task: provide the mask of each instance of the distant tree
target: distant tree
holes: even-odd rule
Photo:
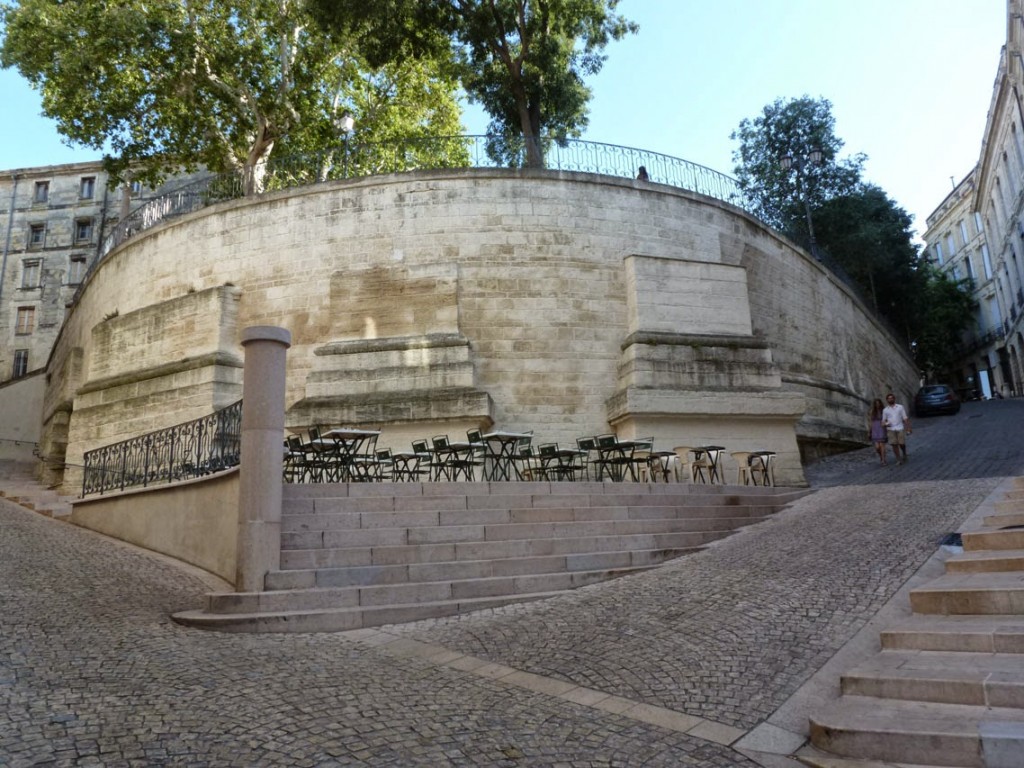
[[[121,0],[116,4],[105,0],[24,0],[0,4],[3,26],[0,65],[17,68],[42,94],[43,109],[68,141],[111,152],[106,164],[116,179],[130,169],[133,176],[154,183],[170,173],[204,167],[214,171],[236,170],[247,193],[261,190],[268,158],[279,144],[308,148],[337,135],[337,119],[345,109],[355,113],[361,133],[370,129],[369,119],[358,113],[360,103],[376,100],[367,93],[386,79],[388,97],[397,105],[383,120],[404,114],[403,129],[415,126],[426,132],[451,129],[458,123],[454,81],[444,68],[395,62],[385,71],[371,72],[352,41],[326,34],[312,23],[304,3],[294,0]]]
[[[972,321],[978,305],[971,292],[971,283],[969,279],[955,281],[945,273],[926,263],[921,267],[926,276],[924,291],[920,294],[917,305],[918,313],[913,324],[914,356],[918,366],[928,379],[933,381],[938,377],[946,378],[954,368],[959,354],[960,340]]]
[[[916,295],[922,288],[923,273],[919,268],[919,250],[913,242],[912,217],[876,185],[862,184],[849,194],[835,197],[823,203],[813,214],[818,240],[827,252],[858,285],[877,311],[888,316],[898,327],[905,327],[907,318],[902,315],[907,299]]]
[[[583,77],[598,73],[606,59],[602,53],[608,42],[637,31],[637,25],[614,13],[620,0],[384,0],[370,4],[363,0],[308,0],[318,18],[331,32],[344,34],[363,33],[376,43],[374,61],[424,52],[435,53],[440,39],[447,40],[457,61],[461,82],[470,98],[481,103],[491,117],[489,129],[491,155],[509,161],[525,152],[526,166],[543,166],[543,148],[539,140],[544,135],[563,137],[579,136],[587,124],[587,104],[592,94]]]
[[[789,235],[804,233],[807,229],[803,204],[804,196],[813,210],[834,197],[852,193],[859,182],[866,155],[859,154],[841,160],[838,155],[845,143],[836,136],[831,102],[823,98],[815,99],[805,96],[785,101],[781,98],[766,106],[756,118],[743,120],[730,136],[740,144],[733,154],[734,169],[741,191],[755,214],[768,224]],[[801,171],[785,170],[781,162],[784,155],[799,159],[807,157],[812,149],[821,150],[821,164],[805,163]]]

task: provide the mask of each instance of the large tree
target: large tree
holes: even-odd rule
[[[805,204],[813,209],[834,197],[851,193],[859,182],[866,155],[858,154],[845,158],[838,157],[844,143],[836,134],[831,102],[824,98],[816,99],[806,96],[785,100],[780,98],[764,107],[761,114],[752,119],[744,119],[730,137],[740,143],[733,155],[739,186],[753,212],[767,223],[790,235],[806,232]],[[820,162],[811,162],[811,150],[820,150]],[[787,157],[793,158],[793,167],[786,169],[782,160]]]
[[[361,32],[379,44],[375,53],[389,59],[396,52],[435,51],[439,41],[447,41],[458,62],[462,85],[471,99],[479,102],[492,118],[489,128],[492,154],[508,160],[524,148],[527,166],[543,166],[542,136],[553,135],[560,137],[579,136],[587,124],[587,104],[592,94],[583,77],[599,72],[606,57],[602,54],[608,42],[637,30],[637,26],[614,12],[620,0],[383,0],[368,5],[364,0],[309,0],[325,27],[336,32]]]
[[[108,168],[116,178],[130,169],[133,176],[155,182],[169,173],[203,167],[216,171],[237,170],[248,193],[261,189],[268,158],[280,142],[306,148],[337,134],[337,119],[345,110],[358,114],[360,96],[375,78],[384,78],[396,92],[389,96],[407,109],[418,103],[424,108],[406,124],[418,125],[424,133],[458,130],[458,116],[451,74],[428,63],[393,63],[388,71],[370,73],[352,41],[323,33],[310,19],[303,0],[74,0],[22,0],[1,5],[4,28],[0,65],[17,68],[42,94],[44,114],[56,120],[58,130],[67,140],[108,152]]]

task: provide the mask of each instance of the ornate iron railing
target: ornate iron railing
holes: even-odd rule
[[[242,400],[204,417],[87,452],[84,457],[83,496],[199,477],[239,465],[240,458],[241,412]]]
[[[257,187],[263,192],[304,186],[341,178],[350,178],[409,171],[454,168],[526,167],[526,155],[523,147],[503,147],[500,152],[495,150],[492,137],[472,135],[399,139],[378,143],[349,143],[319,152],[300,156],[272,157],[257,175]],[[544,168],[550,170],[588,172],[634,179],[642,165],[650,180],[706,195],[743,207],[745,203],[735,179],[706,167],[681,159],[640,149],[579,140],[550,138],[542,140]],[[227,173],[208,177],[147,202],[116,224],[106,237],[100,249],[100,260],[116,246],[130,237],[170,218],[200,209],[212,203],[243,196],[244,186],[239,174]]]

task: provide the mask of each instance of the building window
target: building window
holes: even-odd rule
[[[93,222],[91,218],[84,218],[75,220],[75,243],[86,243],[91,241],[92,237]]]
[[[943,263],[943,251],[941,242],[936,242],[934,246],[934,252],[937,262],[937,264],[941,266]]]
[[[22,283],[21,287],[26,289],[37,288],[40,286],[41,264],[41,260],[29,260],[23,262]]]
[[[84,278],[86,270],[86,257],[82,255],[72,255],[70,259],[67,284],[80,284]]]
[[[955,253],[955,244],[953,235],[951,234],[947,234],[946,243],[948,247],[948,254],[951,258]]]
[[[130,184],[130,188],[132,196],[137,196],[141,194],[142,190],[142,185],[141,181],[133,180]]]
[[[973,261],[969,253],[965,258],[964,262],[966,267],[967,275],[972,280],[976,279],[976,273],[973,265]]]
[[[46,228],[45,224],[32,224],[30,227],[28,247],[32,249],[39,249],[44,247],[45,243],[45,238]]]
[[[95,192],[95,177],[82,177],[80,183],[80,191],[79,195],[81,199],[93,199]]]
[[[19,349],[14,351],[14,361],[12,375],[13,378],[19,378],[25,375],[28,371],[28,358],[29,350],[25,349]]]
[[[953,280],[958,283],[961,279],[960,267],[956,266],[953,266],[952,271]]]
[[[975,221],[976,233],[979,235],[983,234],[984,230],[982,219],[980,212],[975,212],[974,215]]]
[[[968,229],[966,224],[962,219],[959,223],[959,227],[962,241],[962,245],[966,247],[969,241]]]
[[[992,279],[992,267],[989,252],[986,244],[983,244],[981,249],[984,269],[986,279]]]
[[[35,183],[33,198],[33,202],[39,204],[45,203],[48,201],[49,181],[41,181]]]
[[[15,330],[16,335],[26,335],[31,334],[34,328],[35,311],[35,307],[19,307],[17,311],[16,327]]]

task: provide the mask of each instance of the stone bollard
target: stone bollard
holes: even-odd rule
[[[292,340],[289,330],[272,326],[253,326],[243,330],[241,343],[244,349],[244,362],[238,526],[235,589],[239,592],[264,591],[265,574],[280,567],[280,557],[284,422],[285,415],[286,352]]]

